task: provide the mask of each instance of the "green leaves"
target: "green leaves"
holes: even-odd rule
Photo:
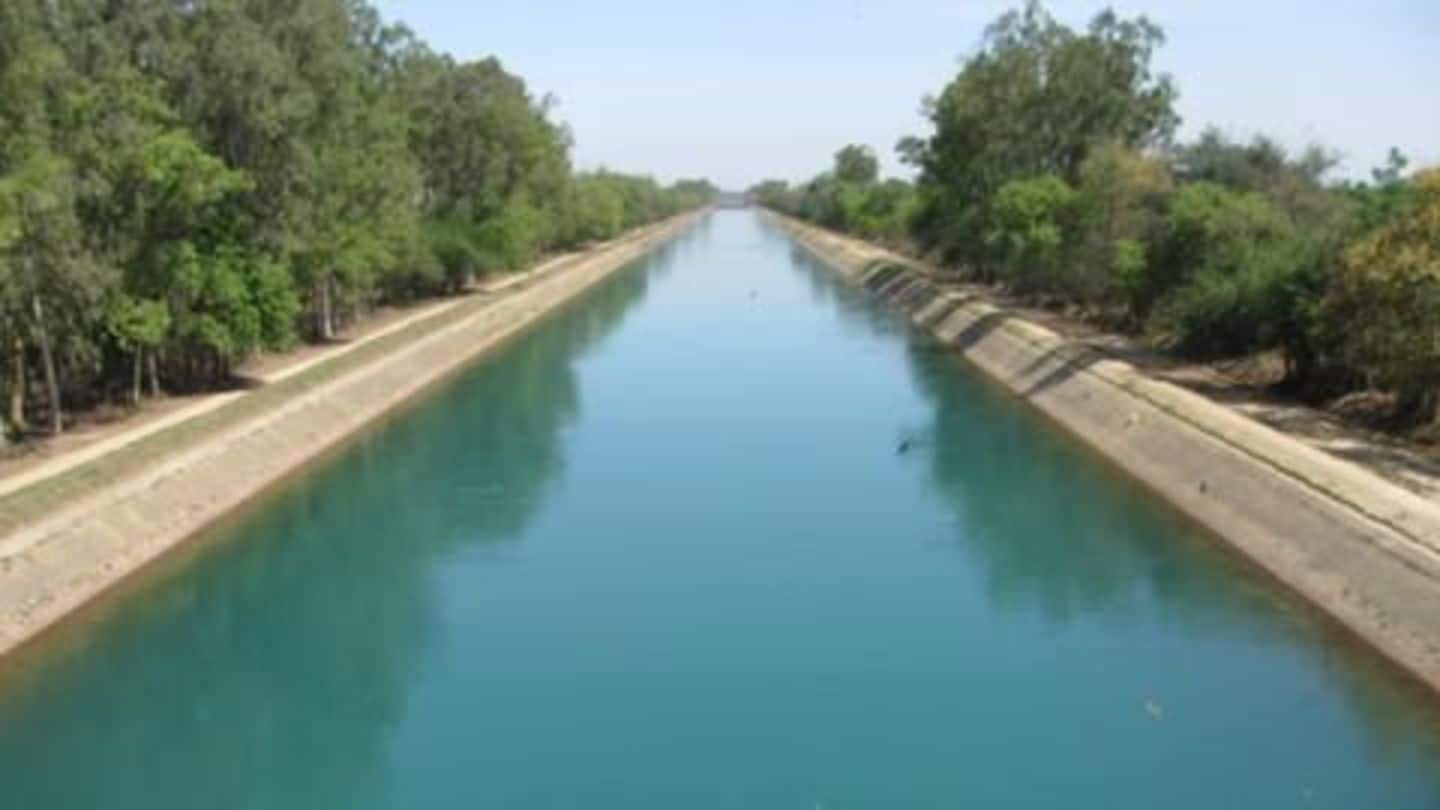
[[[518,268],[547,250],[615,236],[622,230],[707,203],[715,190],[703,181],[684,181],[668,189],[650,179],[603,173],[576,177],[570,169],[570,133],[551,118],[552,102],[532,97],[524,82],[492,58],[462,63],[433,52],[406,30],[385,25],[365,0],[205,0],[193,3],[8,0],[0,6],[0,337],[22,358],[31,346],[43,349],[51,399],[64,390],[108,391],[123,377],[138,398],[141,359],[176,388],[211,386],[247,353],[293,344],[303,312],[317,337],[382,301],[453,291],[474,273]]]
[[[1190,272],[1203,268],[1216,268],[1243,264],[1249,252],[1256,243],[1287,237],[1293,232],[1289,222],[1267,199],[1258,193],[1233,191],[1209,182],[1200,182],[1183,186],[1171,199],[1162,237],[1162,258],[1171,269],[1165,282],[1166,286],[1182,283]]]
[[[243,173],[230,169],[220,160],[204,151],[187,132],[171,130],[146,140],[139,149],[137,172],[145,186],[140,195],[168,218],[180,218],[188,211],[212,204],[233,193],[251,190],[253,184]]]
[[[1075,218],[1078,195],[1065,181],[1053,174],[1040,177],[1009,182],[998,190],[990,207],[991,225],[985,236],[985,242],[999,258],[1004,269],[1003,276],[1023,292],[1053,289],[1061,287],[1062,255]]]
[[[1350,246],[1345,253],[1341,277],[1328,306],[1333,314],[1348,321],[1344,350],[1351,361],[1370,372],[1376,381],[1399,391],[1404,418],[1426,422],[1435,419],[1436,392],[1440,387],[1440,168],[1417,173],[1413,186],[1414,200],[1404,213]]]
[[[614,181],[602,175],[577,176],[573,184],[571,238],[580,243],[610,239],[622,231],[626,218],[626,197]]]
[[[152,348],[160,345],[168,334],[171,321],[166,302],[136,298],[120,291],[110,296],[106,306],[105,323],[110,333],[123,348],[132,351],[141,347]]]
[[[792,190],[784,181],[773,180],[761,182],[750,189],[751,196],[762,204],[826,226],[899,246],[908,243],[913,217],[918,207],[918,199],[912,184],[898,179],[879,181],[878,161],[871,147],[851,144],[840,149],[834,156],[832,171],[819,175],[801,187]]]
[[[203,253],[186,244],[176,251],[173,261],[173,283],[168,300],[173,314],[173,336],[176,341],[206,349],[223,358],[235,359],[259,348],[284,349],[293,339],[295,318],[300,308],[291,279],[279,264],[237,246],[224,245]]]
[[[1326,178],[1338,158],[1318,145],[1293,154],[1263,135],[1240,143],[1211,128],[1190,143],[1173,145],[1175,86],[1150,66],[1164,35],[1151,21],[1103,11],[1082,31],[1061,25],[1034,0],[996,20],[954,78],[923,106],[933,130],[896,144],[902,161],[919,169],[917,183],[876,183],[874,157],[866,148],[850,145],[836,153],[833,169],[799,186],[768,180],[750,189],[760,203],[834,229],[921,250],[976,281],[1005,283],[1013,290],[1072,306],[1110,326],[1133,331],[1187,354],[1209,358],[1278,350],[1285,363],[1285,384],[1327,397],[1364,384],[1393,393],[1402,416],[1428,422],[1440,413],[1440,189],[1440,169],[1406,177],[1407,160],[1395,150],[1368,183],[1331,183]]]
[[[863,186],[875,183],[879,177],[878,161],[873,151],[869,147],[851,144],[844,147],[835,155],[834,166],[834,176],[839,182]]]
[[[1082,33],[1059,24],[1034,1],[1002,17],[988,29],[980,48],[951,83],[927,107],[934,129],[928,138],[902,141],[902,154],[921,169],[920,180],[930,210],[922,217],[922,241],[958,259],[984,264],[983,213],[991,197],[1006,182],[1051,174],[1073,184],[1087,155],[1097,145],[1111,141],[1136,149],[1166,142],[1179,121],[1173,110],[1175,91],[1168,77],[1151,71],[1150,63],[1155,50],[1163,41],[1162,31],[1143,17],[1127,21],[1106,10]]]

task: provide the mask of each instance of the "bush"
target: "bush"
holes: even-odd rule
[[[1397,416],[1409,422],[1434,421],[1440,387],[1440,168],[1416,174],[1413,204],[1408,212],[1348,248],[1336,290],[1330,302],[1330,313],[1345,324],[1347,359],[1367,372],[1373,382],[1398,393]]]
[[[1198,182],[1184,186],[1172,196],[1153,263],[1149,267],[1136,303],[1143,316],[1155,302],[1185,285],[1203,271],[1222,272],[1243,266],[1254,246],[1260,243],[1290,236],[1290,228],[1283,216],[1259,193],[1232,191],[1210,182]]]
[[[1167,297],[1151,318],[1152,329],[1166,336],[1179,350],[1191,355],[1209,357],[1233,355],[1306,342],[1311,327],[1304,303],[1313,298],[1297,295],[1316,262],[1307,244],[1297,240],[1273,240],[1255,244],[1242,251],[1225,253],[1208,261],[1182,286]]]
[[[998,259],[1002,277],[1021,292],[1052,292],[1065,290],[1066,285],[1062,265],[1068,230],[1072,228],[1079,195],[1058,176],[1049,175],[1009,182],[1000,188],[991,204],[991,227],[986,231],[985,241],[988,249]]]
[[[1079,227],[1078,241],[1068,273],[1072,290],[1083,301],[1091,305],[1123,304],[1133,319],[1138,292],[1142,289],[1149,253],[1146,244],[1155,240],[1163,223],[1165,202],[1172,189],[1172,180],[1168,169],[1162,162],[1121,144],[1112,142],[1095,148],[1080,167],[1078,187]]]

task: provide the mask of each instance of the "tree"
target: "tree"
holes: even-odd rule
[[[1080,168],[1077,188],[1078,244],[1071,255],[1068,288],[1081,300],[1093,306],[1123,303],[1130,324],[1141,305],[1150,245],[1158,238],[1166,202],[1174,186],[1170,172],[1163,162],[1117,142],[1108,142],[1093,149]]]
[[[23,344],[32,339],[40,347],[51,433],[61,433],[64,428],[61,376],[59,367],[56,325],[65,318],[84,319],[89,311],[87,298],[100,286],[85,283],[94,268],[79,248],[84,242],[73,211],[74,176],[68,162],[44,151],[34,154],[0,183],[0,220],[8,223],[0,243],[8,256],[6,280],[7,304],[17,331],[14,339]],[[11,359],[19,364],[18,379],[11,379],[23,398],[24,346]],[[12,423],[18,428],[27,423],[22,414],[12,413]],[[82,335],[87,331],[82,328],[73,331]]]
[[[602,175],[578,176],[574,182],[574,232],[572,238],[579,243],[609,239],[622,231],[625,212],[625,203],[622,195],[613,183],[607,181]]]
[[[912,184],[898,179],[891,179],[866,188],[854,217],[853,226],[855,232],[867,238],[898,246],[908,243],[911,221],[918,202]]]
[[[1416,186],[1407,180],[1405,173],[1409,161],[1399,150],[1391,148],[1385,165],[1371,170],[1371,182],[1354,182],[1342,184],[1340,192],[1350,205],[1345,229],[1350,237],[1357,238],[1368,234],[1388,224],[1409,211],[1416,201]]]
[[[285,348],[300,334],[322,340],[375,304],[458,290],[475,273],[516,268],[548,249],[600,238],[708,203],[715,189],[702,179],[668,185],[608,172],[577,178],[570,168],[570,134],[552,118],[553,101],[532,96],[524,82],[492,58],[462,63],[435,53],[403,27],[385,25],[366,0],[207,0],[179,3],[145,0],[17,0],[0,4],[0,337],[7,401],[4,432],[22,435],[42,411],[53,433],[65,427],[64,412],[115,397],[138,401],[147,370],[152,394],[164,383],[199,389],[225,382],[234,364],[253,351]]]
[[[150,383],[152,395],[159,395],[159,383],[154,358],[168,334],[170,327],[170,312],[164,301],[134,298],[122,292],[112,295],[106,307],[106,328],[123,349],[130,352],[133,356],[131,402],[139,404],[142,393],[142,379],[145,357],[150,357]]]
[[[978,51],[936,98],[926,101],[926,112],[935,129],[926,139],[912,138],[900,142],[901,157],[919,168],[921,197],[926,207],[917,221],[922,242],[960,261],[983,264],[982,236],[990,217],[985,210],[993,194],[1008,181],[1052,174],[1071,184],[1092,147],[1111,140],[1136,149],[1166,143],[1179,120],[1173,109],[1175,90],[1168,76],[1152,72],[1150,61],[1164,38],[1160,29],[1143,17],[1126,21],[1108,10],[1096,16],[1084,32],[1076,32],[1058,23],[1033,0],[1020,11],[1008,13],[988,28]]]
[[[1021,292],[1051,292],[1063,288],[1062,263],[1067,242],[1072,232],[1078,197],[1075,191],[1062,179],[1052,174],[1030,179],[1012,181],[999,188],[991,207],[991,225],[985,236],[986,243],[1000,259],[1003,277]]]
[[[865,186],[877,182],[879,177],[878,161],[872,149],[866,146],[852,144],[844,147],[835,154],[834,161],[834,176],[838,182]]]
[[[1202,271],[1230,272],[1244,265],[1252,248],[1259,243],[1289,236],[1292,230],[1283,215],[1260,194],[1253,192],[1235,192],[1210,182],[1196,182],[1180,188],[1170,200],[1162,231],[1157,241],[1155,261],[1149,263],[1148,272],[1136,291],[1136,313],[1143,318],[1156,302],[1189,282]]]
[[[1207,182],[1237,191],[1258,193],[1266,197],[1298,226],[1317,230],[1336,227],[1343,213],[1338,200],[1324,185],[1325,177],[1339,161],[1335,155],[1318,146],[1311,146],[1293,158],[1280,144],[1264,136],[1256,136],[1248,145],[1231,141],[1215,128],[1209,128],[1193,143],[1179,146],[1174,151],[1174,171],[1183,182]]]
[[[1415,204],[1409,212],[1350,246],[1344,256],[1344,268],[1332,302],[1332,312],[1345,323],[1347,353],[1352,362],[1366,371],[1375,383],[1397,392],[1396,416],[1408,424],[1434,422],[1440,402],[1440,169],[1431,169],[1415,175]]]
[[[13,430],[23,430],[28,421],[25,416],[27,346],[39,345],[51,433],[64,430],[61,355],[82,351],[94,297],[106,286],[91,256],[74,206],[83,182],[74,161],[63,151],[69,133],[62,127],[69,119],[77,80],[53,31],[54,9],[33,0],[19,0],[0,11],[0,95],[7,103],[0,106],[0,258],[4,258],[3,303],[10,332],[11,393],[10,422]]]

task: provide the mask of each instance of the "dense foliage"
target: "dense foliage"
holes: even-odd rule
[[[664,187],[647,178],[571,171],[568,132],[551,118],[549,101],[537,99],[493,58],[464,64],[432,51],[402,27],[385,25],[365,0],[6,0],[0,7],[0,317],[7,434],[23,433],[36,420],[59,432],[66,408],[224,382],[233,363],[255,350],[283,348],[300,339],[324,339],[377,304],[455,291],[476,275],[520,267],[546,251],[609,238],[633,227],[705,204],[714,190],[701,180]]]
[[[956,77],[926,107],[933,131],[897,145],[901,158],[918,169],[915,182],[881,181],[865,148],[848,145],[836,158],[834,169],[797,188],[772,180],[751,189],[763,204],[818,224],[921,252],[975,281],[997,283],[1201,358],[1275,351],[1284,361],[1286,386],[1305,394],[1325,397],[1368,386],[1394,394],[1394,415],[1408,424],[1434,421],[1440,400],[1440,172],[1406,173],[1406,160],[1396,152],[1366,183],[1329,181],[1335,158],[1317,147],[1294,156],[1266,137],[1238,143],[1211,129],[1189,144],[1174,142],[1176,87],[1150,65],[1164,34],[1146,18],[1127,20],[1105,10],[1083,30],[1068,29],[1033,2],[994,23]]]
[[[898,245],[906,242],[917,199],[911,184],[898,180],[880,181],[878,163],[872,149],[850,144],[836,154],[833,169],[796,188],[777,180],[765,181],[749,189],[751,196],[762,204],[831,228]]]

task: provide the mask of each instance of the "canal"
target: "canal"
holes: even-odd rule
[[[721,212],[330,459],[11,667],[0,683],[0,807],[33,810],[80,808],[794,808],[1440,808],[1440,714],[1428,696],[1108,467],[826,272],[751,212]]]

